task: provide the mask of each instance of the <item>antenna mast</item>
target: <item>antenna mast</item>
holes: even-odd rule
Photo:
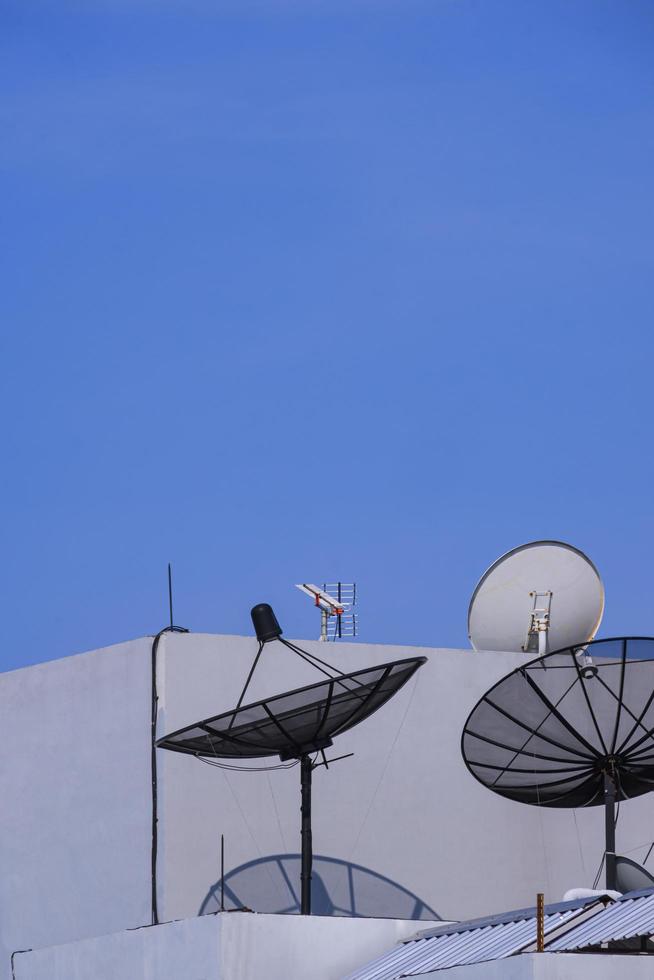
[[[173,607],[172,575],[172,567],[170,561],[168,564],[168,588],[170,629],[174,629]]]

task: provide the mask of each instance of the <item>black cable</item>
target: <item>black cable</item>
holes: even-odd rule
[[[593,882],[593,891],[597,888],[601,874],[604,865],[605,857],[605,853],[603,853],[599,867],[597,873]]]
[[[152,802],[152,816],[151,871],[151,924],[156,926],[159,922],[158,913],[157,886],[158,819],[158,797],[157,774],[156,733],[158,706],[157,675],[157,652],[160,640],[164,633],[171,632],[189,633],[188,629],[180,627],[168,626],[157,633],[153,640],[151,651],[151,772]]]
[[[593,884],[593,889],[597,888],[605,860],[605,852],[604,852],[596,875]],[[616,812],[614,822],[614,828],[617,827],[618,820],[620,812],[620,800],[618,800],[616,808]],[[619,777],[618,779],[618,785],[619,783]]]
[[[294,768],[299,764],[299,760],[295,760],[289,763],[285,763],[259,767],[249,766],[248,767],[228,764],[209,759],[196,754],[194,757],[201,762],[211,766],[233,771],[246,772],[263,772]]]

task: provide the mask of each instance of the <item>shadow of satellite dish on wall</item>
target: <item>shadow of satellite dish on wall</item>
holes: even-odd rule
[[[312,886],[312,910],[316,915],[331,916],[393,918],[412,920],[439,920],[440,916],[420,898],[396,882],[368,868],[339,859],[314,854]],[[246,907],[260,913],[300,914],[300,891],[299,887],[301,854],[288,853],[268,856],[243,864],[224,875],[224,903],[227,910]],[[210,889],[199,910],[200,915],[215,913],[221,909],[221,883],[219,879]]]

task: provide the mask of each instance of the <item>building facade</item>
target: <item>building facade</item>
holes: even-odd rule
[[[152,636],[0,675],[4,798],[0,816],[0,979],[10,980],[12,953],[215,911],[220,903],[220,838],[225,840],[225,905],[269,913],[297,911],[299,888],[299,776],[296,768],[243,772],[207,765],[191,757],[152,749],[153,720],[156,737],[234,707],[257,648],[254,638],[165,632],[158,643],[153,674]],[[303,641],[302,645],[345,671],[422,654],[428,661],[397,696],[364,723],[339,737],[327,756],[354,754],[314,773],[314,908],[321,914],[412,919],[461,919],[533,904],[537,891],[556,902],[568,888],[591,885],[603,854],[603,808],[582,811],[541,809],[507,801],[483,788],[467,771],[460,752],[461,730],[469,712],[484,691],[525,659],[519,654],[345,643],[329,645]],[[268,644],[246,699],[251,701],[314,682],[321,676],[280,644]],[[618,850],[642,861],[654,834],[648,795],[622,805],[618,827]]]

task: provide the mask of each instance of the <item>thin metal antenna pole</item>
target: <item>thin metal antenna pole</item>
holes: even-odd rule
[[[171,563],[168,563],[168,585],[169,607],[170,628],[172,629],[174,625],[173,610],[173,603],[172,580],[172,572]]]
[[[301,760],[301,915],[311,915],[312,850],[311,807],[311,789],[313,764],[309,755],[302,755]]]
[[[225,911],[224,900],[224,834],[221,834],[221,869],[220,892],[221,896],[220,903],[220,911],[223,912]]]
[[[613,777],[607,769],[604,776],[605,827],[605,873],[606,889],[611,890],[616,890],[617,880],[615,846],[615,809],[616,787]]]

